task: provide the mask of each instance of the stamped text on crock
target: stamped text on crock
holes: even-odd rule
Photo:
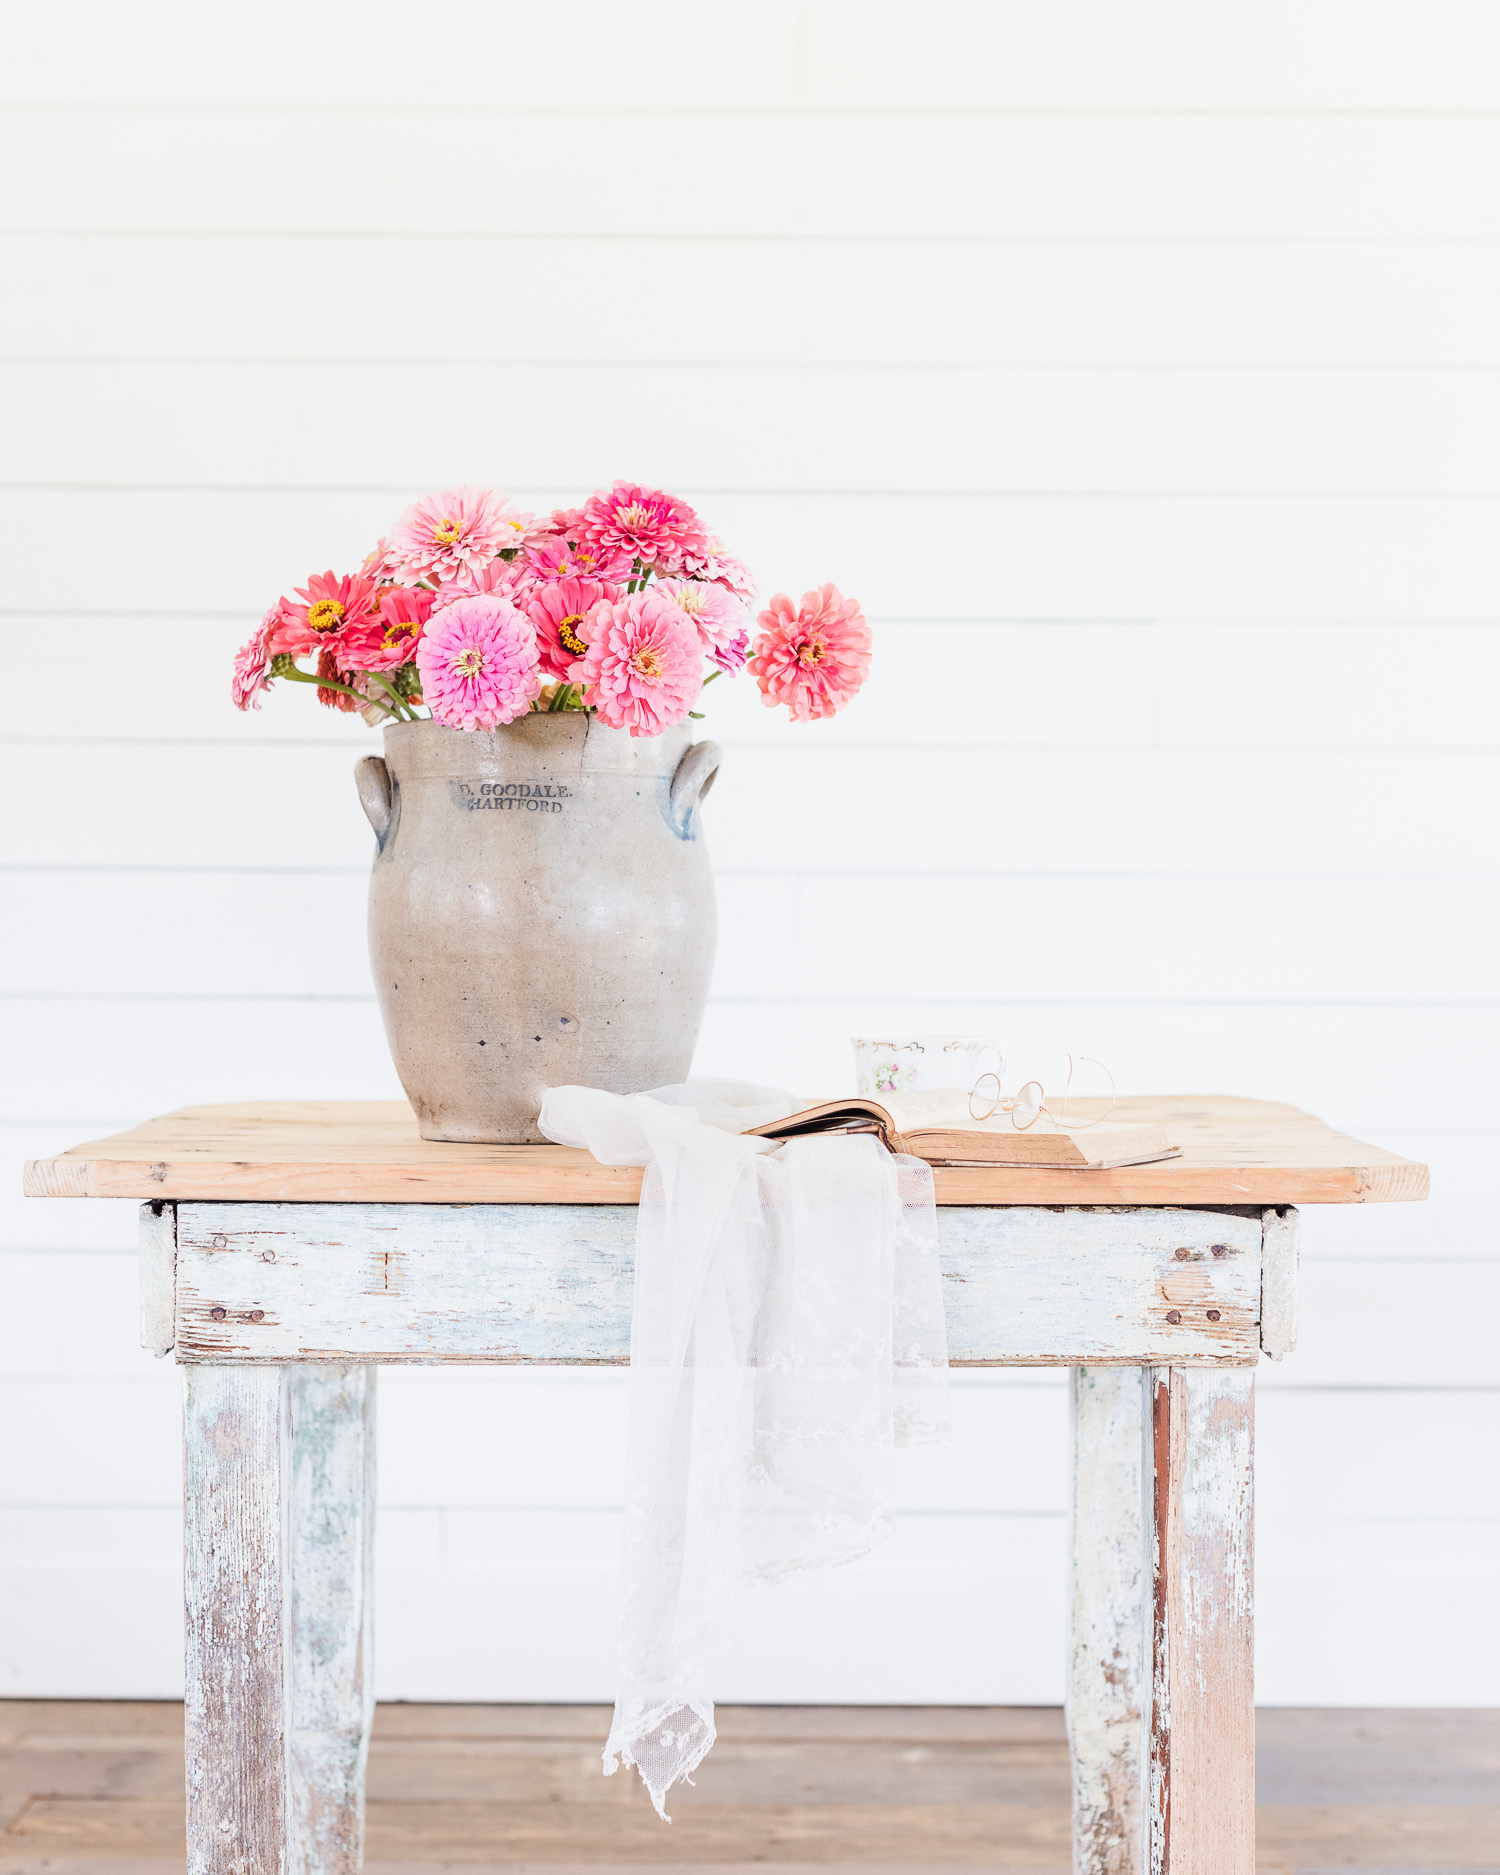
[[[455,781],[449,785],[453,802],[461,811],[496,810],[560,814],[571,791],[561,784],[484,782],[474,783]]]

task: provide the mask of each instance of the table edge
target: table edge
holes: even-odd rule
[[[636,1204],[643,1176],[638,1168],[595,1165],[584,1169],[409,1167],[372,1168],[368,1163],[313,1162],[270,1165],[240,1161],[121,1159],[64,1154],[26,1162],[22,1189],[27,1197],[190,1201],[505,1204]],[[935,1199],[943,1206],[1132,1204],[1148,1206],[1349,1204],[1422,1201],[1430,1191],[1429,1169],[1418,1161],[1391,1159],[1372,1164],[1309,1168],[1183,1166],[1180,1162],[1111,1169],[935,1167]]]

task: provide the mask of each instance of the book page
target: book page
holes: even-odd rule
[[[982,1121],[972,1117],[967,1090],[945,1089],[881,1095],[880,1100],[890,1113],[898,1132],[907,1133],[941,1127],[988,1133],[1022,1132],[1037,1136],[1066,1135],[1077,1129],[1091,1134],[1119,1132],[1121,1123],[1106,1120],[1089,1125],[1087,1108],[1073,1126],[1060,1125],[1044,1114],[1031,1124],[1018,1128],[1010,1113],[1001,1111]],[[977,1104],[983,1109],[983,1098]],[[1093,1103],[1096,1112],[1100,1103]]]

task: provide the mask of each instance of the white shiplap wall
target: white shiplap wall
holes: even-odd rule
[[[1245,5],[813,0],[557,7],[55,2],[0,7],[0,547],[5,575],[3,1128],[11,1162],[191,1101],[395,1093],[363,960],[364,827],[349,770],[373,738],[290,694],[245,721],[226,702],[227,659],[267,601],[315,567],[349,565],[413,492],[456,478],[495,481],[542,507],[626,472],[697,501],[774,591],[831,577],[862,598],[878,632],[876,676],[839,722],[794,731],[720,685],[708,727],[730,750],[709,814],[725,938],[700,1068],[816,1088],[844,1081],[847,1036],[866,1027],[981,1026],[1043,1073],[1070,1047],[1107,1058],[1126,1087],[1285,1097],[1434,1165],[1431,1205],[1307,1217],[1304,1351],[1263,1378],[1260,1417],[1261,1696],[1272,1703],[1492,1703],[1500,1503],[1496,1158],[1496,690],[1500,675],[1500,20],[1486,0],[1295,0]],[[176,1377],[134,1351],[131,1207],[22,1203],[11,1172],[0,1203],[0,1692],[167,1695],[179,1682]],[[381,1693],[425,1698],[601,1698],[610,1690],[610,1575],[625,1400],[616,1374],[383,1375]],[[753,1604],[724,1698],[1031,1701],[1060,1696],[1065,1395],[1055,1375],[964,1377],[955,1450],[909,1455],[900,1535],[867,1565]]]

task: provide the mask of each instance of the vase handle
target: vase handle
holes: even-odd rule
[[[693,823],[697,808],[712,786],[723,758],[721,746],[712,740],[692,744],[680,759],[670,784],[668,821],[678,838],[684,840],[693,838]]]
[[[380,756],[368,755],[358,761],[355,768],[355,780],[361,804],[375,833],[378,847],[383,848],[390,824],[392,808],[392,792],[390,776],[385,762]]]

